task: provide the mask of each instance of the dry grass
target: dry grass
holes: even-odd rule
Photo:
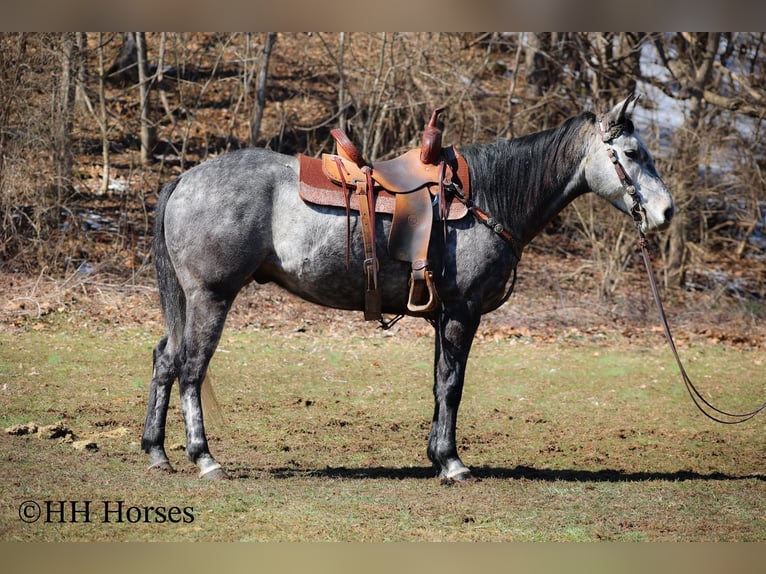
[[[1,434],[0,445],[4,473],[0,530],[3,541],[138,540],[557,541],[665,541],[763,540],[766,536],[764,418],[739,427],[715,426],[693,410],[661,341],[637,343],[617,335],[569,332],[548,340],[512,334],[476,341],[458,430],[462,455],[480,480],[461,486],[442,485],[433,476],[424,453],[430,415],[430,337],[406,328],[393,337],[369,329],[366,337],[350,337],[326,322],[289,328],[228,329],[214,364],[218,398],[226,412],[225,422],[211,428],[211,446],[235,480],[212,484],[200,481],[181,449],[170,452],[180,472],[173,476],[148,476],[139,444],[152,347],[160,332],[96,320],[84,324],[82,315],[54,313],[31,328],[6,327],[0,346],[0,426],[34,422],[44,425],[61,422],[79,438],[95,442],[97,449],[76,450],[68,440]],[[763,358],[758,349],[707,344],[683,348],[692,375],[713,399],[732,408],[750,405],[762,396]],[[91,501],[94,514],[90,523],[50,522],[23,523],[18,517],[19,505],[25,501]],[[121,501],[128,507],[192,508],[192,522],[102,522],[103,501]],[[181,445],[184,439],[179,406],[174,399],[169,417],[168,443]]]

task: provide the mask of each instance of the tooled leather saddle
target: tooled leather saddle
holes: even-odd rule
[[[381,320],[381,297],[378,279],[379,264],[376,253],[375,230],[376,214],[392,214],[392,223],[387,246],[390,257],[412,263],[407,308],[410,314],[428,316],[439,303],[428,258],[429,245],[434,218],[445,221],[460,219],[468,213],[465,200],[470,193],[468,166],[456,148],[441,146],[441,130],[436,121],[444,108],[436,108],[424,130],[420,148],[413,149],[394,159],[372,163],[365,161],[356,147],[341,129],[330,131],[337,143],[337,154],[324,154],[318,159],[300,154],[300,196],[307,203],[346,209],[347,219],[347,266],[350,258],[350,211],[357,211],[360,218],[365,257],[363,270],[366,278],[365,320]],[[463,199],[459,201],[445,191],[456,184],[462,191]]]

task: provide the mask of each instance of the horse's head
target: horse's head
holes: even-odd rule
[[[593,169],[590,176],[592,190],[609,201],[623,212],[631,214],[637,200],[640,207],[641,231],[663,230],[668,227],[674,213],[674,202],[668,189],[656,171],[652,157],[636,130],[631,118],[638,97],[631,95],[598,118],[597,124],[599,129],[600,142],[594,148],[595,157],[591,164]]]

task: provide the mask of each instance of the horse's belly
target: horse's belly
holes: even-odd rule
[[[284,261],[268,259],[254,275],[254,279],[259,283],[273,282],[305,300],[329,307],[350,310],[363,310],[367,286],[361,260],[352,258],[347,269],[345,252],[331,256],[307,256],[294,266],[286,265]],[[408,292],[409,264],[388,259],[386,256],[380,258],[380,272],[378,277],[383,311],[389,313],[400,313],[405,311]]]
[[[263,262],[253,276],[258,282],[274,282],[303,299],[329,307],[351,310],[364,310],[366,282],[363,270],[364,248],[358,215],[353,212],[348,220],[343,210],[306,206],[296,196],[282,198],[272,222],[272,252]],[[410,264],[390,259],[386,247],[391,218],[380,217],[377,226],[376,251],[380,267],[378,279],[381,290],[382,305],[386,312],[402,312],[406,305]]]

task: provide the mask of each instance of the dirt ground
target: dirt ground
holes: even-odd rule
[[[664,338],[641,260],[635,256],[632,268],[625,272],[622,286],[610,301],[598,297],[595,275],[588,260],[556,254],[545,248],[535,248],[534,244],[523,256],[514,293],[503,307],[484,316],[477,337],[495,339],[521,336],[549,339],[577,335],[617,334],[629,338]],[[64,314],[84,324],[142,325],[151,330],[163,329],[152,268],[147,264],[132,280],[99,272],[87,273],[75,272],[61,279],[46,275],[0,274],[0,322],[11,328],[33,328],[51,314]],[[729,295],[721,289],[663,292],[664,304],[674,335],[680,343],[691,342],[723,343],[753,347],[766,347],[766,324],[762,302]],[[251,284],[241,292],[228,318],[227,328],[265,327],[285,332],[315,330],[350,332],[363,336],[378,328],[378,324],[364,322],[361,313],[335,310],[305,302],[276,286]],[[407,318],[396,325],[392,331],[431,335],[431,328],[424,320]]]

